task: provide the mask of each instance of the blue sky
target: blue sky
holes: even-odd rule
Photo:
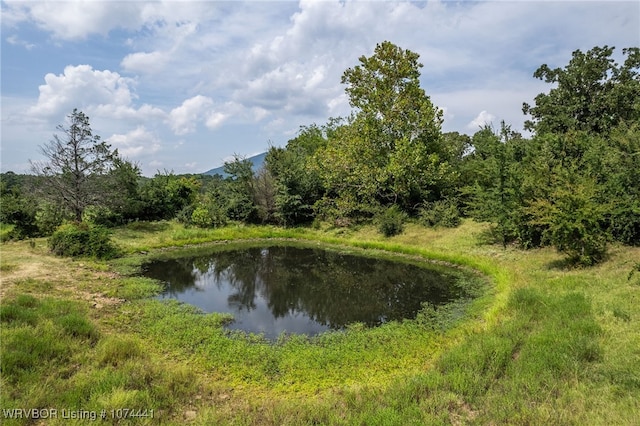
[[[595,46],[614,45],[619,56],[623,47],[640,46],[640,1],[497,1],[475,2],[432,1],[426,2],[386,1],[171,1],[2,1],[1,64],[1,171],[29,172],[29,160],[43,160],[37,146],[46,144],[74,107],[89,115],[92,129],[127,158],[138,163],[147,177],[165,169],[180,173],[199,173],[218,166],[235,154],[249,156],[266,150],[270,145],[284,146],[304,124],[325,123],[329,117],[348,116],[350,109],[340,78],[345,69],[358,65],[358,56],[371,55],[377,43],[387,40],[421,55],[423,88],[444,114],[443,130],[472,134],[485,123],[499,124],[502,119],[519,131],[525,119],[520,107],[550,86],[531,77],[536,68],[545,63],[552,67],[565,67],[575,49],[587,50]]]

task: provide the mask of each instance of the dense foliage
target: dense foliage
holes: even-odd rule
[[[71,219],[110,227],[133,221],[175,219],[189,226],[207,228],[223,226],[231,221],[296,226],[322,220],[341,227],[373,220],[388,237],[402,231],[404,220],[415,220],[427,226],[456,227],[464,215],[493,224],[492,238],[504,245],[513,244],[526,248],[552,244],[574,262],[589,265],[605,259],[609,241],[640,245],[640,48],[622,49],[625,59],[621,66],[612,59],[614,47],[596,47],[586,53],[576,50],[566,67],[553,69],[544,64],[532,75],[553,85],[549,92],[536,96],[534,105],[523,104],[523,113],[531,115],[524,127],[533,134],[527,139],[503,122],[498,130],[489,124],[472,135],[441,132],[442,113],[420,86],[420,65],[417,54],[386,41],[377,45],[371,57],[361,56],[357,65],[346,70],[341,78],[353,112],[346,118],[331,118],[326,124],[302,126],[298,134],[283,147],[271,147],[261,170],[254,170],[250,161],[240,157],[225,165],[226,176],[178,175],[165,171],[150,179],[141,177],[137,166],[121,158],[92,133],[87,116],[75,109],[69,117],[69,125],[57,128],[63,133],[42,149],[50,162],[33,165],[39,176],[2,175],[0,222],[13,225],[11,235],[16,238],[51,234],[60,224]],[[71,160],[79,160],[80,169],[73,169]],[[32,190],[45,187],[46,193]]]
[[[108,230],[102,227],[89,225],[85,223],[69,223],[60,227],[53,233],[49,239],[49,245],[53,253],[57,255],[74,257],[81,256],[93,257],[99,259],[109,259],[119,256],[119,249],[111,242]]]

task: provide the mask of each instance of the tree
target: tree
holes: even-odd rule
[[[603,181],[605,202],[613,208],[607,213],[607,221],[610,233],[615,240],[626,244],[640,246],[640,122],[622,124],[612,131],[604,144],[608,148],[605,153],[601,150],[594,150],[592,155],[601,161],[602,167],[600,177],[606,177]]]
[[[234,161],[225,163],[223,169],[229,176],[225,180],[227,184],[225,188],[226,192],[224,196],[226,200],[226,207],[227,215],[230,219],[235,220],[253,222],[257,220],[258,211],[254,201],[255,187],[254,175],[252,161],[235,155]]]
[[[602,226],[606,213],[611,207],[600,202],[601,193],[601,187],[594,178],[580,171],[580,166],[578,162],[574,162],[554,171],[557,182],[554,186],[548,189],[549,193],[545,197],[532,200],[527,208],[533,218],[532,223],[541,225],[544,229],[544,236],[560,251],[566,254],[571,262],[589,266],[599,262],[604,259],[607,249],[607,238],[606,231]]]
[[[502,121],[500,132],[496,134],[490,126],[486,126],[475,134],[471,140],[475,151],[470,155],[466,165],[467,169],[465,174],[474,177],[466,191],[472,195],[469,205],[472,215],[477,219],[494,223],[496,232],[503,246],[518,236],[519,212],[522,201],[520,197],[521,183],[521,174],[518,159],[518,145],[522,140],[520,135]]]
[[[443,159],[447,156],[442,148],[441,128],[442,118],[440,109],[436,108],[420,86],[419,55],[386,41],[376,46],[373,56],[359,58],[360,64],[345,71],[342,80],[351,105],[355,110],[346,125],[337,127],[325,147],[317,152],[318,168],[334,205],[342,204],[348,211],[357,212],[356,204],[367,203],[373,206],[398,203],[406,210],[415,209],[427,195],[437,199],[444,182],[450,175],[451,169]]]
[[[27,237],[37,236],[39,232],[36,219],[37,209],[37,203],[28,195],[30,191],[25,191],[24,176],[17,175],[10,171],[5,173],[0,174],[0,223],[15,225],[9,237],[19,239]]]
[[[313,156],[318,150],[326,145],[328,139],[340,121],[333,118],[327,125],[321,126],[316,125],[302,126],[297,136],[288,141],[285,148],[272,147],[267,154],[265,162],[267,168],[274,180],[275,194],[275,216],[278,222],[286,226],[295,225],[312,221],[314,216],[314,205],[322,196],[324,191],[320,177],[317,172],[310,165]]]
[[[32,170],[38,175],[44,177],[42,189],[44,196],[63,206],[71,212],[77,221],[81,221],[83,213],[88,206],[98,206],[106,203],[111,193],[118,189],[109,185],[107,177],[114,167],[114,163],[118,158],[117,150],[111,151],[110,146],[97,135],[93,134],[89,121],[89,117],[75,108],[68,118],[67,126],[59,125],[57,129],[62,135],[54,135],[52,140],[47,144],[40,147],[41,152],[49,160],[45,162],[31,162]]]
[[[434,107],[429,98],[420,86],[420,69],[423,65],[418,62],[419,55],[409,50],[404,50],[390,42],[386,41],[377,45],[372,57],[359,57],[360,65],[347,69],[343,74],[341,82],[347,85],[345,90],[349,98],[350,104],[357,109],[356,115],[372,127],[367,129],[373,138],[370,142],[378,149],[392,151],[399,140],[406,139],[411,143],[419,141],[425,144],[431,145],[431,151],[436,151],[435,147],[439,142],[442,119],[440,110]]]
[[[193,205],[196,200],[201,183],[192,177],[182,176],[176,176],[173,172],[165,171],[156,174],[153,179],[146,180],[140,187],[138,191],[140,199],[140,207],[139,218],[143,220],[154,220],[171,219],[184,209],[188,209]],[[188,212],[190,217],[192,212]]]
[[[539,133],[549,132],[554,133],[562,133],[572,130],[580,130],[602,134],[606,134],[622,122],[637,122],[640,118],[640,47],[622,49],[626,59],[622,65],[616,64],[611,57],[615,47],[595,47],[584,54],[579,50],[574,51],[570,62],[564,69],[559,68],[552,69],[545,63],[534,72],[534,77],[556,85],[548,94],[541,93],[535,97],[535,106],[523,103],[523,113],[531,115],[532,119],[526,121],[525,128]]]

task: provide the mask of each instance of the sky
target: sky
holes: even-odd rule
[[[502,119],[516,131],[523,128],[522,102],[532,103],[536,95],[552,88],[532,75],[542,63],[554,68],[567,66],[573,51],[607,45],[616,47],[616,60],[623,61],[622,48],[640,46],[640,1],[383,1],[150,1],[1,1],[1,130],[0,159],[2,172],[30,173],[30,161],[45,160],[38,147],[47,144],[75,107],[89,116],[92,130],[126,158],[138,164],[146,177],[158,172],[201,173],[229,161],[234,155],[249,156],[266,151],[271,146],[284,146],[305,125],[326,123],[329,118],[350,115],[351,108],[340,80],[344,70],[358,65],[358,57],[372,55],[376,45],[386,40],[421,55],[421,85],[434,104],[443,110],[443,132],[454,131],[471,135],[486,123],[498,127]]]

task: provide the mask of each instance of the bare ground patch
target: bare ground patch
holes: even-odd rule
[[[66,258],[57,257],[49,253],[44,241],[32,243],[22,241],[5,243],[0,246],[0,300],[11,295],[22,291],[20,287],[28,283],[32,284],[29,292],[39,295],[53,295],[58,294],[78,300],[88,301],[92,307],[99,309],[105,306],[116,305],[123,302],[123,299],[108,297],[101,293],[96,284],[112,279],[117,279],[118,275],[112,272],[97,271],[87,266],[84,262]],[[32,283],[39,283],[46,291],[38,291],[38,285]]]

